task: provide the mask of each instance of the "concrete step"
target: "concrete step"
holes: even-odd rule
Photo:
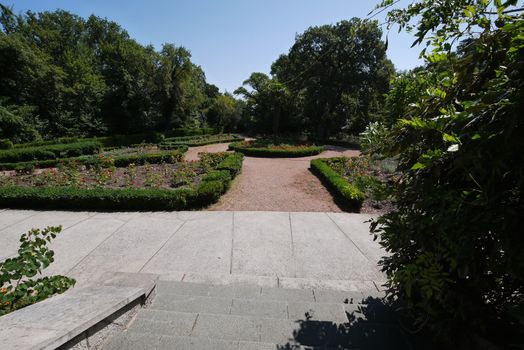
[[[193,283],[173,281],[159,281],[157,285],[157,293],[162,294],[185,295],[208,297],[214,297],[264,300],[294,302],[317,302],[336,303],[355,304],[362,303],[369,297],[382,297],[383,293],[371,290],[340,291],[324,289],[301,289],[262,287],[244,284],[224,285],[215,285],[204,283]]]
[[[104,350],[174,350],[236,350],[275,350],[284,349],[281,345],[272,343],[253,342],[245,341],[232,341],[206,338],[177,336],[153,335],[128,331],[113,338],[105,345]],[[286,350],[335,350],[335,348],[314,347],[294,345],[285,346]]]
[[[128,332],[133,333],[140,333],[147,335],[189,337],[204,338],[225,341],[238,341],[277,344],[283,349],[288,345],[296,345],[331,348],[359,348],[369,346],[378,346],[374,348],[385,348],[400,349],[409,347],[399,329],[389,324],[363,323],[354,328],[344,324],[322,321],[298,321],[242,316],[157,311],[140,313],[135,322],[129,327]]]
[[[299,302],[271,300],[267,300],[259,298],[253,299],[229,298],[207,297],[163,293],[158,295],[150,306],[149,310],[171,311],[194,313],[223,314],[246,316],[253,316],[267,318],[272,318],[296,320],[309,320],[328,321],[338,323],[343,323],[348,322],[347,313],[354,313],[364,306],[360,304],[329,303],[311,302],[312,301]],[[146,314],[148,310],[142,310]]]

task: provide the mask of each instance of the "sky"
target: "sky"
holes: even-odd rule
[[[53,0],[0,0],[4,5],[13,6],[15,13],[22,13],[28,10],[35,12],[60,9],[66,10],[86,18],[92,14],[117,22],[138,42],[145,45],[152,44],[158,49],[166,42],[185,47],[191,52],[193,62],[201,66],[205,72],[208,82],[216,85],[223,91],[233,92],[253,72],[269,73],[271,64],[282,54],[287,53],[294,41],[296,35],[303,32],[310,26],[329,24],[354,17],[366,18],[380,0],[176,0]],[[398,70],[410,69],[422,63],[418,58],[421,48],[410,48],[413,38],[409,33],[399,33],[394,28],[388,35],[389,44],[388,55]],[[384,23],[384,13],[373,18]],[[401,0],[398,6],[406,6],[410,0]],[[387,31],[384,24],[384,39]]]

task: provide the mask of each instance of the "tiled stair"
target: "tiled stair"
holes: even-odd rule
[[[380,348],[383,344],[388,348],[407,348],[401,333],[397,327],[386,322],[376,322],[376,317],[365,314],[370,305],[379,294],[376,290],[346,292],[322,290],[269,288],[238,284],[225,286],[195,283],[158,281],[157,295],[149,307],[141,310],[126,331],[111,338],[105,345],[104,350],[125,349],[232,349],[238,350],[295,349],[341,349]]]

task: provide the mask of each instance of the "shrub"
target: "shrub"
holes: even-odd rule
[[[60,275],[40,278],[36,280],[32,278],[39,274],[54,261],[54,252],[47,247],[47,243],[51,242],[62,229],[59,225],[59,227],[48,227],[42,230],[36,229],[30,230],[27,234],[23,234],[20,239],[21,244],[18,250],[18,256],[7,259],[0,263],[0,285],[2,289],[0,293],[0,316],[43,300],[53,295],[64,292],[75,284],[75,280]]]
[[[334,170],[322,159],[315,159],[310,162],[312,171],[320,177],[332,191],[346,200],[351,207],[358,210],[361,206],[365,198],[365,194],[360,190],[358,186],[349,182],[341,175]]]
[[[186,136],[203,135],[209,135],[218,133],[218,131],[212,128],[177,128],[170,131],[168,131],[164,132],[164,135],[169,138],[170,137]]]
[[[282,146],[275,146],[283,148],[271,148],[262,143],[253,144],[248,142],[235,142],[230,145],[229,149],[239,152],[247,156],[275,158],[284,157],[305,157],[319,154],[325,149],[321,146],[312,145]]]
[[[83,189],[71,187],[38,187],[8,186],[0,187],[0,207],[60,209],[71,209],[122,210],[180,210],[200,207],[211,204],[219,198],[227,189],[232,179],[240,171],[242,155],[238,154],[223,154],[223,159],[216,167],[217,171],[212,171],[203,177],[201,182],[196,189],[190,188],[169,189],[153,188],[128,188],[120,189],[105,188]]]
[[[33,169],[37,169],[55,167],[62,163],[75,162],[81,164],[93,166],[98,165],[102,166],[113,165],[117,167],[124,167],[130,164],[142,165],[147,163],[151,164],[170,163],[175,163],[181,161],[183,158],[183,154],[187,151],[187,147],[179,146],[177,150],[165,151],[160,151],[152,153],[137,154],[133,154],[110,157],[105,157],[101,155],[54,159],[25,162],[7,163],[0,163],[0,170],[7,170],[28,171]]]
[[[221,143],[238,141],[242,141],[244,139],[235,135],[226,134],[222,134],[218,135],[191,136],[189,136],[166,138],[159,144],[159,148],[168,149],[182,145],[191,146],[200,146],[217,143]]]
[[[62,158],[66,158],[97,153],[99,152],[102,146],[99,142],[88,141],[73,143],[52,145],[37,147],[17,148],[1,151],[0,152],[0,163],[29,161],[40,160],[46,160]]]
[[[0,149],[9,149],[13,148],[13,142],[11,140],[7,139],[0,139]]]
[[[403,116],[389,131],[392,142],[385,142],[381,154],[399,157],[399,167],[402,177],[395,187],[395,209],[374,222],[372,228],[389,254],[381,262],[383,271],[388,275],[387,291],[390,298],[401,301],[414,321],[414,328],[429,327],[434,335],[451,348],[470,349],[488,348],[506,349],[523,347],[524,269],[522,229],[524,204],[524,14],[515,11],[516,2],[447,2],[424,1],[421,6],[415,4],[404,10],[395,10],[391,16],[414,29],[420,42],[429,41],[428,58],[438,71],[437,78],[408,106]],[[461,42],[465,44],[457,54],[449,55],[450,42]],[[414,26],[410,20],[420,21]]]

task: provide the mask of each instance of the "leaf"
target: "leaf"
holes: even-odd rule
[[[411,170],[415,170],[422,169],[426,168],[426,165],[422,163],[418,162],[414,164],[411,168]]]
[[[444,133],[443,136],[443,140],[447,142],[458,143],[460,142],[458,138],[450,134]]]

